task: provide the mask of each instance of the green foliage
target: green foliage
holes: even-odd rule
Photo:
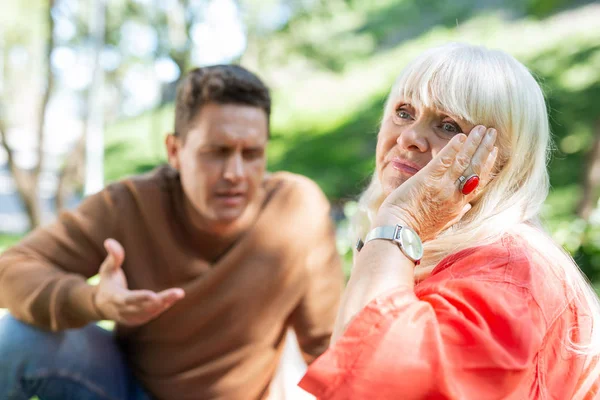
[[[126,176],[145,172],[164,162],[166,158],[164,143],[165,134],[173,130],[173,108],[171,104],[155,111],[146,113],[134,118],[121,121],[108,129],[105,138],[105,179],[110,182]]]
[[[424,24],[422,35],[415,31],[410,36],[404,29],[418,11],[409,11],[424,6],[406,2],[393,6],[392,1],[381,0],[375,2],[337,1],[325,6],[313,19],[304,15],[298,22],[290,21],[273,41],[273,48],[290,51],[285,64],[265,65],[260,74],[270,80],[275,80],[272,138],[269,151],[269,167],[273,170],[283,169],[307,175],[317,181],[334,204],[339,205],[356,196],[366,184],[374,165],[373,155],[380,116],[389,89],[399,71],[411,59],[426,48],[450,41],[462,41],[505,50],[524,62],[537,76],[546,93],[557,150],[550,166],[552,189],[543,217],[559,242],[568,248],[590,278],[600,277],[600,217],[586,223],[575,218],[575,209],[580,196],[586,154],[593,137],[593,127],[600,114],[596,107],[600,100],[600,29],[597,24],[598,8],[584,7],[544,19],[506,19],[503,13],[486,12],[469,19],[463,14],[458,26],[449,20],[454,16],[452,9],[430,16],[432,28]],[[171,107],[165,107],[155,114],[150,113],[112,126],[107,133],[107,179],[112,180],[128,174],[138,173],[164,161],[163,136],[170,128],[173,116]],[[333,56],[339,65],[332,68],[314,69],[314,53],[306,54],[296,48],[299,40],[319,42],[324,51]],[[370,38],[370,49],[336,52],[335,48],[343,50],[347,39],[361,36]],[[400,43],[391,39],[395,32],[405,40]],[[434,10],[444,8],[435,1],[429,1]],[[303,70],[297,66],[310,57]],[[465,3],[456,4],[455,9],[461,11]],[[348,254],[348,243],[342,252]]]
[[[564,8],[570,4],[569,0],[528,0],[523,2],[525,5],[527,13],[535,17],[541,18],[546,17],[556,11],[556,10]]]

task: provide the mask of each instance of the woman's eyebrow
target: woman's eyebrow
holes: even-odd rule
[[[440,111],[440,115],[441,114],[445,117],[447,117],[453,119],[455,122],[460,123],[466,125],[470,125],[470,122],[465,119],[461,117],[446,111]]]

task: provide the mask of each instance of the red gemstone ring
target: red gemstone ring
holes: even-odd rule
[[[466,177],[464,175],[459,177],[458,182],[459,180],[459,189],[463,195],[467,195],[475,190],[479,184],[480,179],[477,174],[473,174]]]

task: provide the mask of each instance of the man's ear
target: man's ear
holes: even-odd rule
[[[173,134],[171,133],[166,136],[165,143],[166,148],[168,161],[171,166],[175,169],[179,170],[180,166],[179,157],[179,153],[181,146],[181,139]]]

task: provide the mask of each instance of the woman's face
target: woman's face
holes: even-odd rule
[[[475,125],[437,109],[426,108],[415,105],[406,100],[399,99],[393,105],[392,111],[388,113],[383,121],[379,132],[376,153],[376,168],[385,196],[389,194],[432,160],[454,135],[461,133],[468,134]]]

